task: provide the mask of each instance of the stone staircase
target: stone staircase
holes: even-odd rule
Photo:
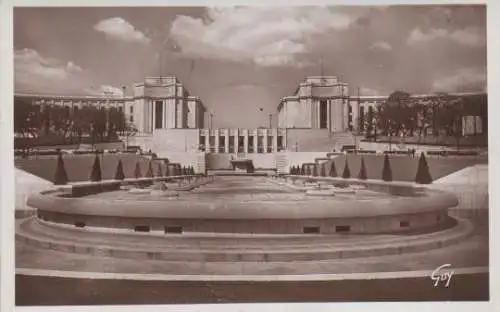
[[[340,151],[343,145],[355,145],[355,138],[353,134],[344,132],[345,133],[338,133],[332,133],[327,136],[318,136],[306,142],[301,143],[298,147],[298,151],[305,152],[330,152],[334,150]],[[291,150],[295,150],[295,146],[291,146]]]

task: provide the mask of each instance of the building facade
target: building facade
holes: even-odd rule
[[[77,110],[87,106],[92,106],[100,108],[109,108],[113,107],[123,112],[127,123],[133,125],[138,131],[139,135],[146,135],[162,129],[199,129],[204,127],[204,121],[205,109],[199,97],[191,96],[188,91],[176,77],[147,77],[143,82],[137,83],[127,90],[128,94],[120,97],[114,96],[79,96],[32,94],[15,94],[15,97],[30,101],[42,109],[46,106],[60,106],[68,108],[70,117]]]
[[[349,102],[348,87],[347,83],[341,82],[336,76],[323,76],[319,77],[307,77],[304,82],[299,85],[294,95],[283,97],[280,102],[278,108],[278,128],[315,129],[327,129],[331,132],[346,132],[349,128],[349,114],[351,114]]]
[[[192,96],[176,77],[149,77],[127,89],[122,97],[39,95],[41,94],[16,94],[15,97],[30,101],[41,108],[54,105],[67,107],[70,114],[85,106],[105,107],[113,107],[123,112],[127,122],[139,131],[130,143],[141,146],[144,150],[152,150],[159,154],[172,153],[203,152],[217,154],[262,154],[279,152],[284,150],[295,151],[327,151],[355,143],[353,133],[363,134],[365,121],[376,108],[387,100],[388,96],[350,96],[348,84],[333,76],[318,76],[306,77],[305,81],[299,84],[294,95],[281,98],[277,109],[278,127],[246,129],[236,128],[225,129],[205,128],[206,109],[198,96]],[[436,95],[412,95],[419,103],[431,105]],[[474,124],[468,126],[467,132],[476,131],[480,123],[483,133],[486,123],[476,118],[467,118]],[[451,94],[449,96],[457,98],[467,96],[485,96],[485,93]]]

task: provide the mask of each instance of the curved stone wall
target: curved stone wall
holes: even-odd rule
[[[360,184],[382,191],[387,192],[388,196],[366,200],[345,196],[322,198],[305,197],[299,200],[270,200],[236,201],[230,194],[224,199],[202,201],[190,199],[188,194],[177,199],[157,198],[153,197],[147,200],[135,200],[129,197],[122,199],[92,198],[68,196],[67,192],[55,191],[31,196],[28,201],[29,205],[36,208],[38,218],[47,221],[74,225],[80,227],[100,227],[116,229],[128,229],[132,231],[193,232],[236,233],[317,234],[338,233],[378,233],[406,231],[435,226],[447,219],[447,209],[458,204],[457,198],[453,195],[445,192],[414,187],[408,184],[376,181],[364,181]],[[95,193],[96,188],[96,183],[91,183],[91,193]],[[329,179],[332,184],[338,179],[332,178],[316,178],[321,180]]]

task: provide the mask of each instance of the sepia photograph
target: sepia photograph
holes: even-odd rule
[[[23,6],[13,7],[13,145],[15,200],[15,301],[16,307],[63,306],[159,305],[168,304],[407,302],[488,302],[490,298],[490,249],[488,168],[487,8],[486,4],[351,5],[252,6],[219,5],[78,7]]]

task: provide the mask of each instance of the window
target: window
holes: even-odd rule
[[[267,152],[270,153],[272,152],[273,146],[273,137],[271,136],[267,136]]]
[[[263,143],[264,137],[262,136],[258,136],[257,139],[258,151],[256,152],[261,153],[265,152],[264,151]]]
[[[283,136],[279,135],[281,136],[278,136],[277,143],[278,147],[278,151],[282,150],[284,148],[283,143]]]
[[[130,114],[133,114],[134,112],[134,107],[132,106],[130,106]]]
[[[350,226],[344,225],[340,225],[342,226],[336,226],[336,232],[349,232],[350,230]]]
[[[219,136],[219,153],[225,153],[225,136]]]
[[[235,141],[235,136],[229,136],[229,153],[234,153],[235,151],[235,146],[234,139]]]
[[[215,142],[215,136],[210,136],[209,139],[210,147],[210,151],[208,152],[214,152],[216,151]]]
[[[85,223],[83,222],[78,221],[74,223],[75,227],[80,228],[81,228],[85,227]]]
[[[162,101],[155,101],[155,129],[159,129],[163,127],[162,123],[163,117],[163,105]]]
[[[131,123],[135,122],[134,121],[134,119],[132,115],[129,117],[130,124]]]
[[[182,234],[183,232],[183,230],[181,226],[168,226],[164,228],[164,233],[166,234],[171,233]]]
[[[199,137],[199,143],[200,149],[201,151],[205,151],[206,145],[205,139],[206,137],[202,135],[202,136]]]
[[[250,153],[254,153],[254,136],[248,136],[248,152]]]
[[[410,226],[410,222],[408,221],[400,221],[400,227],[408,227]]]
[[[319,115],[320,113],[319,120],[319,128],[323,129],[327,128],[327,119],[328,121],[327,114],[327,101],[325,100],[321,100],[320,103],[320,110]]]
[[[240,153],[244,152],[244,136],[239,136],[238,139],[238,152]]]
[[[314,226],[305,226],[307,227],[303,227],[303,233],[306,234],[316,234],[320,233],[320,227]]]

